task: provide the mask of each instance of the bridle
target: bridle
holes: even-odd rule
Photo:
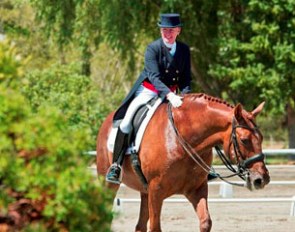
[[[230,184],[240,186],[244,186],[243,184],[235,183],[229,181],[225,179],[235,176],[239,176],[241,179],[246,180],[249,175],[249,166],[254,163],[259,161],[263,161],[265,157],[264,153],[257,154],[247,159],[243,159],[243,155],[240,148],[236,131],[237,128],[243,128],[248,130],[254,133],[260,133],[259,129],[253,121],[251,121],[254,127],[252,128],[247,125],[242,125],[238,123],[235,117],[233,117],[232,123],[231,140],[229,144],[228,151],[230,151],[231,144],[233,145],[235,158],[237,163],[236,164],[237,168],[234,167],[231,162],[218,146],[215,146],[216,151],[223,163],[233,174],[225,176],[223,176],[216,172],[213,167],[206,164],[203,160],[187,141],[182,137],[175,125],[172,112],[172,107],[170,103],[168,105],[168,117],[171,124],[178,140],[184,149],[195,162],[205,171],[215,177],[219,178],[224,181]]]
[[[216,151],[218,155],[226,167],[236,175],[240,177],[241,179],[246,180],[249,174],[249,166],[254,163],[259,161],[263,161],[265,157],[264,153],[257,154],[249,158],[245,159],[243,159],[243,155],[241,151],[240,146],[238,142],[238,138],[236,133],[236,129],[239,128],[243,128],[255,133],[261,134],[258,128],[255,123],[251,121],[254,127],[252,128],[247,125],[242,125],[237,123],[237,121],[235,117],[233,117],[232,123],[231,140],[228,147],[228,151],[230,151],[230,147],[232,143],[233,144],[235,159],[236,159],[236,163],[237,169],[233,167],[231,163],[227,157],[220,149],[218,146],[215,146]],[[222,180],[225,177],[221,177]]]
[[[252,132],[253,133],[261,134],[256,124],[251,120],[251,124],[252,123],[254,127],[252,128],[246,125],[242,125],[237,123],[237,121],[234,116],[232,123],[231,141],[233,144],[234,148],[234,152],[236,159],[237,161],[238,159],[237,165],[239,169],[243,171],[244,170],[248,169],[249,166],[254,163],[258,161],[263,161],[265,157],[265,156],[263,153],[257,154],[247,159],[240,159],[243,157],[241,152],[236,133],[236,129],[239,128],[243,128],[248,130]]]

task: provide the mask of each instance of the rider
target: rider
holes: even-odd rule
[[[128,135],[131,130],[131,121],[138,108],[143,105],[156,96],[159,96],[168,100],[174,108],[182,106],[182,97],[175,94],[178,89],[182,95],[191,91],[191,76],[190,53],[189,47],[185,44],[175,40],[181,31],[182,26],[179,13],[160,14],[160,21],[158,25],[160,28],[161,38],[148,45],[145,54],[145,65],[143,70],[138,79],[120,107],[116,112],[113,119],[113,126],[118,128],[118,132],[115,141],[113,156],[113,162],[106,176],[106,180],[113,183],[120,184],[120,179],[121,167],[127,147],[127,143]]]

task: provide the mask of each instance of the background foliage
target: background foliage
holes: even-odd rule
[[[93,139],[97,134],[97,129],[106,115],[106,112],[110,112],[110,107],[101,103],[103,103],[103,97],[96,86],[93,85],[91,80],[80,74],[75,64],[71,64],[62,66],[58,65],[52,66],[48,69],[36,70],[26,74],[27,84],[23,86],[22,91],[32,107],[33,111],[38,112],[39,108],[53,106],[59,109],[65,118],[70,127],[79,130],[85,130],[86,128],[91,130]],[[95,147],[95,141],[94,139],[89,147]]]
[[[1,191],[0,204],[0,223],[7,222],[12,230],[21,229],[32,231],[94,231],[100,228],[104,231],[110,231],[112,199],[112,194],[105,189],[102,179],[95,181],[92,176],[87,170],[89,163],[88,157],[82,155],[87,148],[94,143],[91,129],[95,120],[85,116],[93,105],[92,98],[94,93],[82,96],[78,93],[85,89],[90,90],[88,79],[75,74],[70,67],[57,67],[47,71],[30,73],[26,78],[21,71],[22,61],[15,58],[19,57],[14,48],[7,43],[0,43],[0,62],[5,68],[0,70],[1,81],[0,86],[0,184]],[[97,110],[93,115],[99,122],[101,108],[97,106]],[[76,104],[82,100],[86,102],[87,106]],[[71,81],[63,79],[71,77]],[[16,220],[17,214],[20,220]]]
[[[52,38],[55,38],[60,46],[73,42],[83,51],[87,45],[88,55],[93,56],[93,48],[104,42],[120,54],[122,59],[128,64],[129,73],[134,76],[137,69],[135,65],[138,54],[142,55],[146,44],[152,39],[159,36],[157,25],[158,16],[160,12],[180,12],[184,23],[184,29],[180,39],[185,41],[191,46],[192,54],[192,67],[195,89],[225,98],[236,103],[240,102],[247,107],[252,108],[262,101],[267,100],[266,109],[273,114],[284,114],[286,105],[293,107],[294,103],[294,66],[295,61],[294,42],[295,25],[294,20],[295,0],[279,0],[265,1],[251,0],[243,1],[239,0],[229,1],[206,1],[202,0],[190,1],[176,0],[156,1],[106,1],[102,0],[82,1],[64,1],[57,4],[53,2],[31,0],[32,4],[37,10],[37,18],[43,22],[43,26]],[[85,23],[86,18],[93,23]],[[81,45],[80,40],[88,42]],[[89,13],[92,9],[95,13]],[[80,25],[84,25],[83,31]]]

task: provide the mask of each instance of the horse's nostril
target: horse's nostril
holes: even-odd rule
[[[254,185],[256,189],[263,187],[262,186],[263,181],[261,180],[263,179],[259,178],[254,180]]]

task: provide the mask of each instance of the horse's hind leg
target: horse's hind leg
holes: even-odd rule
[[[141,201],[140,210],[139,219],[135,229],[136,232],[146,232],[147,230],[147,223],[149,218],[148,203],[148,194],[144,193],[141,192]]]
[[[208,187],[207,182],[204,182],[201,187],[197,189],[193,189],[189,192],[185,194],[187,198],[192,204],[199,218],[200,232],[209,232],[211,229],[212,225],[212,221],[209,214],[207,198],[208,196]]]

